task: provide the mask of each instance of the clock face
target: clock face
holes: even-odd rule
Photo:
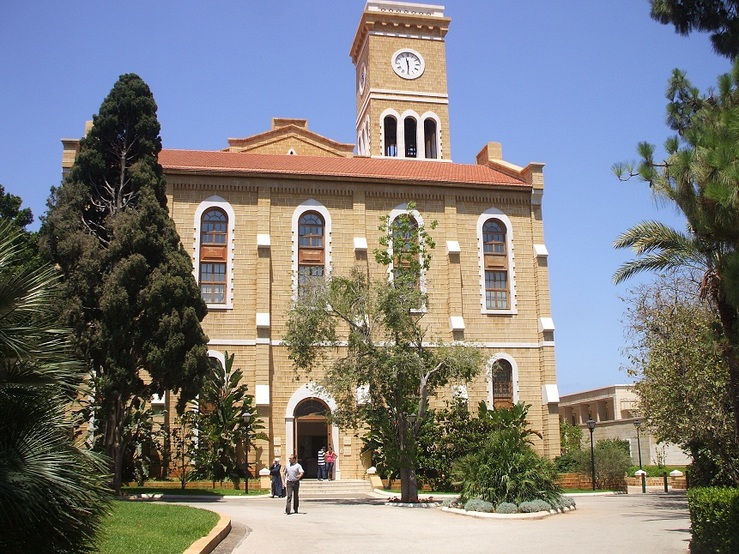
[[[359,87],[358,85],[360,95],[363,94],[366,81],[367,68],[365,63],[363,63],[361,67],[359,78]]]
[[[423,58],[418,52],[408,49],[403,49],[396,52],[392,58],[392,66],[395,72],[401,77],[407,79],[415,79],[423,74],[425,67],[425,63]]]

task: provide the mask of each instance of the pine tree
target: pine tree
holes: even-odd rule
[[[665,141],[666,157],[658,159],[654,145],[643,142],[638,145],[640,163],[618,164],[613,168],[622,180],[636,176],[648,183],[656,197],[672,204],[684,214],[689,226],[684,234],[656,221],[643,222],[624,232],[615,243],[616,248],[631,248],[639,257],[622,265],[613,278],[618,283],[642,271],[661,271],[683,268],[693,268],[702,272],[699,294],[711,302],[718,315],[723,335],[719,343],[729,374],[728,388],[730,392],[734,416],[734,442],[739,445],[739,201],[739,61],[735,61],[732,72],[719,77],[716,90],[702,96],[682,71],[675,70],[668,89],[668,122],[676,134]]]
[[[676,32],[686,36],[693,31],[710,32],[712,45],[716,53],[731,59],[735,58],[739,53],[739,2],[735,0],[650,0],[651,6],[650,16],[661,23],[674,25]]]
[[[120,491],[125,441],[125,421],[139,400],[170,390],[179,394],[178,410],[197,394],[208,366],[205,336],[200,325],[207,311],[192,272],[192,261],[186,253],[167,210],[166,185],[157,157],[161,147],[155,101],[147,84],[135,74],[122,75],[100,107],[88,136],[81,140],[78,158],[59,188],[53,191],[42,232],[42,245],[50,259],[61,268],[66,289],[62,309],[65,322],[74,329],[77,345],[88,367],[94,398],[95,418],[107,452],[113,462],[115,491]]]

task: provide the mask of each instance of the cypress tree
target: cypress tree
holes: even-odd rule
[[[62,269],[66,289],[62,309],[64,322],[73,328],[80,353],[87,364],[91,380],[96,429],[113,464],[115,491],[120,491],[126,437],[123,429],[131,410],[153,395],[170,390],[179,394],[178,411],[197,394],[207,369],[207,339],[199,325],[207,312],[192,271],[192,261],[183,248],[167,208],[165,177],[157,158],[162,146],[156,104],[148,85],[134,73],[121,76],[101,106],[88,135],[81,140],[79,153],[71,170],[49,199],[49,210],[42,229],[42,245],[49,258]]]

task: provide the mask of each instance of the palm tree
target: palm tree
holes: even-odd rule
[[[739,446],[739,61],[736,61],[732,73],[719,77],[716,91],[704,96],[690,84],[683,72],[675,70],[668,91],[668,122],[677,135],[668,139],[665,144],[667,155],[663,162],[655,161],[653,144],[639,143],[638,151],[642,159],[635,171],[630,165],[617,165],[615,169],[620,178],[637,176],[649,184],[658,200],[673,204],[685,215],[688,225],[688,233],[681,233],[657,222],[641,223],[621,235],[615,243],[616,248],[630,247],[641,258],[625,263],[614,275],[615,282],[621,282],[639,272],[648,270],[657,271],[682,267],[701,270],[703,274],[699,295],[710,300],[717,311],[724,336],[723,355],[729,368],[735,425],[735,441]]]
[[[80,380],[80,365],[72,360],[66,332],[57,328],[53,309],[56,281],[54,271],[51,267],[35,268],[22,262],[30,255],[22,245],[19,228],[7,220],[0,220],[0,420],[2,427],[0,434],[0,552],[93,552],[101,519],[107,511],[108,495],[105,489],[105,465],[100,458],[75,446],[68,407]]]

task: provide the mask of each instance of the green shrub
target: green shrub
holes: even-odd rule
[[[551,507],[550,503],[543,500],[535,500],[531,501],[522,502],[518,507],[519,511],[523,513],[534,513],[544,511],[550,511]]]
[[[461,484],[461,497],[463,501],[472,498],[480,498],[494,504],[505,502],[518,503],[537,499],[548,500],[556,499],[562,491],[557,482],[557,474],[552,462],[535,452],[529,439],[533,432],[529,428],[526,419],[528,406],[518,404],[511,408],[492,411],[480,416],[490,419],[495,424],[489,435],[476,451],[458,460],[453,467],[453,473]]]
[[[563,473],[576,471],[577,467],[575,454],[582,449],[583,430],[579,427],[565,421],[560,421],[560,433],[561,455],[555,458],[555,466],[558,472]]]
[[[628,441],[617,439],[602,439],[596,443],[594,451],[596,478],[596,487],[600,489],[614,488],[622,482],[630,466],[630,458]],[[591,475],[591,454],[589,449],[576,452],[574,456],[577,462],[577,472],[587,475]]]
[[[518,509],[517,505],[509,502],[500,502],[496,507],[496,513],[503,514],[513,514],[518,513]]]
[[[554,462],[557,472],[562,473],[567,473],[574,472],[578,470],[578,466],[576,457],[574,453],[568,453],[555,458]]]
[[[692,554],[723,552],[739,552],[739,494],[739,488],[704,487],[706,488],[690,488],[687,493],[690,513],[692,538],[690,544],[690,550]]]
[[[557,502],[556,508],[561,509],[568,509],[577,507],[574,498],[566,496],[560,496]]]
[[[708,449],[698,446],[690,448],[692,462],[687,468],[686,473],[690,487],[733,487],[735,483],[732,473],[731,468],[735,463],[728,460],[724,460],[718,459],[716,455]]]
[[[465,503],[464,508],[467,511],[474,511],[479,512],[490,513],[494,511],[494,505],[491,503],[486,501],[479,498],[474,498],[469,500]]]

